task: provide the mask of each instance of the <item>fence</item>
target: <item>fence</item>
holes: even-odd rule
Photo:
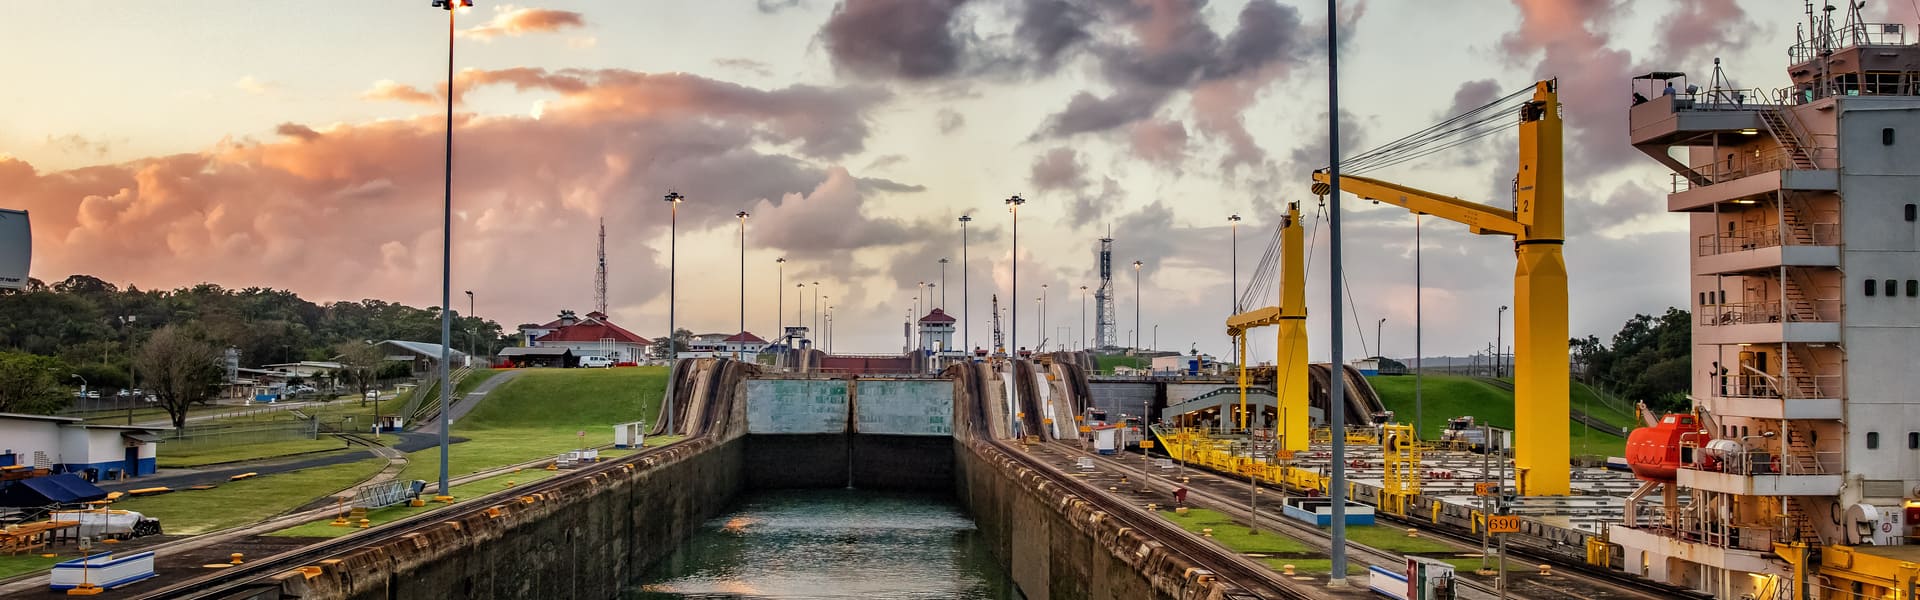
[[[302,439],[318,439],[318,421],[310,420],[270,420],[199,425],[193,424],[167,434],[164,443],[172,449],[181,449],[199,446],[228,446],[232,445],[266,443]]]

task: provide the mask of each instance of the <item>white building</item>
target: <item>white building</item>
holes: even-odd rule
[[[947,354],[964,355],[966,348],[956,348],[953,341],[957,320],[939,308],[933,308],[930,312],[918,320],[919,334],[919,350],[930,355],[943,355]]]
[[[759,353],[769,345],[765,340],[749,332],[744,331],[734,334],[715,333],[695,334],[687,343],[687,350],[679,353],[679,358],[709,358],[716,357],[733,358],[737,354],[742,361],[752,362],[756,361]]]
[[[150,475],[156,472],[157,445],[160,439],[152,428],[94,425],[85,425],[79,418],[0,413],[0,468],[13,467],[42,468],[58,473],[75,473],[85,476],[91,474],[95,480],[101,480]]]
[[[1646,100],[1630,108],[1631,143],[1675,172],[1666,210],[1690,216],[1691,232],[1686,246],[1694,310],[1691,396],[1712,439],[1680,444],[1700,446],[1666,486],[1687,491],[1685,500],[1654,493],[1658,481],[1641,490],[1641,515],[1609,529],[1609,538],[1624,548],[1626,571],[1730,598],[1791,596],[1810,590],[1818,597],[1911,597],[1915,583],[1912,553],[1896,547],[1917,533],[1910,517],[1920,512],[1920,361],[1920,223],[1916,223],[1916,189],[1920,189],[1920,49],[1907,41],[1902,24],[1859,23],[1814,35],[1790,50],[1792,86],[1775,91],[1734,88],[1716,75],[1701,93],[1662,95],[1657,89],[1686,75],[1660,71],[1639,77]]]
[[[530,341],[531,347],[546,348],[564,348],[572,351],[573,356],[605,356],[620,362],[639,363],[645,361],[652,342],[613,323],[602,312],[589,312],[584,319],[575,316],[572,311],[562,311],[559,319],[544,325],[536,326],[522,325],[521,331]]]

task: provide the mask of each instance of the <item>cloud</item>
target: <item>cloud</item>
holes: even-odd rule
[[[954,110],[946,108],[942,108],[936,115],[936,125],[941,134],[946,134],[951,133],[959,129],[964,126],[966,121],[964,115]]]
[[[374,83],[372,88],[360,95],[362,99],[378,101],[394,101],[421,104],[432,104],[437,102],[438,98],[433,94],[423,92],[414,87],[391,80],[381,80]]]
[[[44,139],[45,144],[64,154],[75,155],[89,155],[93,157],[105,157],[111,150],[111,144],[106,140],[92,140],[78,134],[68,134],[59,136],[47,135]]]
[[[304,141],[313,141],[322,135],[306,125],[296,123],[288,122],[280,124],[276,128],[276,133],[280,135]]]
[[[455,280],[461,287],[485,291],[500,311],[536,315],[591,300],[593,226],[598,216],[607,220],[615,316],[643,322],[656,313],[638,308],[659,295],[666,262],[653,248],[668,226],[658,194],[675,187],[692,198],[680,207],[678,225],[682,237],[731,226],[733,212],[753,206],[773,220],[791,219],[792,232],[759,240],[755,245],[843,263],[846,254],[923,238],[920,224],[867,215],[877,195],[911,193],[921,186],[882,179],[863,179],[771,144],[802,148],[860,148],[867,93],[849,89],[763,91],[682,74],[596,73],[579,74],[586,86],[552,103],[542,119],[510,114],[457,120],[453,181]],[[438,113],[413,118],[334,124],[321,131],[292,121],[274,128],[274,139],[228,138],[197,152],[147,157],[122,163],[44,172],[21,160],[0,157],[0,189],[8,190],[10,205],[35,214],[35,274],[89,273],[150,288],[214,282],[287,288],[320,299],[382,298],[422,305],[436,304],[439,268],[444,122]],[[513,80],[539,82],[538,73],[520,73]],[[536,253],[514,251],[530,243],[543,248]],[[699,318],[698,304],[681,308]]]
[[[1089,27],[1096,17],[1095,11],[1069,0],[1025,0],[1022,6],[1019,22],[1015,30],[1015,36],[1030,46],[1043,68],[1050,70],[1064,52],[1092,38]]]
[[[278,87],[277,84],[270,82],[263,82],[258,80],[249,74],[234,82],[234,87],[251,94],[258,95],[264,94]]]
[[[724,57],[713,60],[716,65],[723,68],[737,70],[761,76],[772,76],[770,64],[753,59],[732,57]]]
[[[1697,64],[1716,55],[1743,54],[1762,30],[1739,5],[1736,0],[1696,0],[1691,2],[1676,3],[1671,11],[1660,20],[1659,41],[1651,55],[1676,64]]]
[[[804,0],[755,0],[757,9],[762,13],[773,14],[803,6]]]
[[[1184,125],[1180,121],[1150,119],[1136,122],[1129,128],[1129,146],[1134,156],[1153,163],[1176,167],[1186,159],[1186,149],[1189,137]]]
[[[870,131],[865,112],[890,96],[885,90],[874,87],[824,87],[799,84],[769,91],[684,73],[646,73],[620,69],[562,69],[523,68],[461,71],[454,79],[463,92],[485,86],[509,86],[518,91],[546,91],[560,94],[560,98],[543,104],[543,119],[568,112],[643,117],[701,117],[755,123],[762,138],[773,143],[797,143],[800,152],[819,157],[838,157],[860,151]],[[362,98],[416,102],[435,97],[412,87],[382,80]]]
[[[1580,180],[1615,171],[1641,156],[1622,140],[1626,139],[1622,102],[1614,99],[1625,94],[1619,82],[1627,81],[1631,53],[1610,47],[1611,37],[1605,32],[1614,16],[1622,11],[1626,0],[1513,0],[1522,15],[1519,27],[1500,38],[1499,47],[1513,66],[1532,65],[1535,77],[1544,78],[1580,73],[1579,77],[1565,76],[1559,80],[1567,138],[1568,180]]]
[[[581,13],[558,10],[514,7],[510,5],[502,5],[495,8],[495,13],[492,19],[483,24],[460,32],[460,36],[487,42],[498,37],[516,37],[528,34],[557,32],[562,30],[585,27],[585,21]]]
[[[954,74],[959,71],[968,33],[959,30],[956,14],[969,0],[845,0],[835,8],[820,33],[833,64],[843,72],[870,78],[930,79]]]
[[[1079,162],[1077,153],[1073,149],[1066,147],[1057,147],[1034,159],[1031,167],[1030,180],[1038,190],[1076,189],[1085,185],[1084,168]]]

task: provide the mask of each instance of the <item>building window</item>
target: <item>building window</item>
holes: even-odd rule
[[[1898,297],[1898,281],[1893,279],[1884,280],[1885,294],[1886,297]]]
[[[1909,449],[1920,449],[1920,432],[1910,432],[1908,436]]]
[[[1890,146],[1894,144],[1895,136],[1895,130],[1892,128],[1882,128],[1882,139],[1883,145],[1887,145]]]
[[[1904,205],[1904,219],[1909,222],[1914,222],[1919,215],[1917,209],[1916,204],[1910,203]]]
[[[1906,295],[1909,297],[1913,297],[1920,296],[1920,280],[1910,279],[1906,281]]]
[[[1868,297],[1875,297],[1877,290],[1877,282],[1872,279],[1866,279],[1863,288],[1864,294]]]
[[[1726,304],[1727,302],[1726,294],[1725,290],[1718,290],[1718,302],[1721,304]]]
[[[1878,432],[1868,432],[1866,438],[1866,445],[1867,449],[1878,449],[1879,445],[1879,436]]]

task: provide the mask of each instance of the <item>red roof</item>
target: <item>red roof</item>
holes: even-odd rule
[[[722,340],[724,342],[733,342],[766,343],[763,339],[749,332],[744,331]]]
[[[570,326],[561,326],[553,331],[535,339],[540,342],[587,342],[608,339],[618,343],[631,343],[643,345],[651,345],[650,341],[609,322],[587,319]]]
[[[943,309],[935,308],[919,320],[920,323],[955,323],[957,320],[945,313]]]

